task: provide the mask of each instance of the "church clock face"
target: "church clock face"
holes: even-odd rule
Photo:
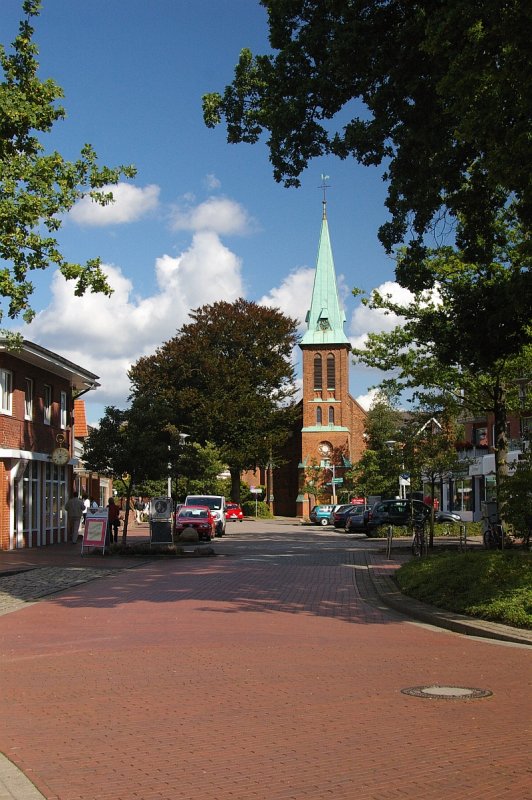
[[[331,446],[329,443],[325,442],[321,442],[318,446],[318,450],[321,455],[325,457],[329,456],[332,450]]]

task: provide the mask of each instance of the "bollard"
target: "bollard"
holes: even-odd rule
[[[459,526],[459,551],[464,553],[467,548],[467,535],[466,524],[464,523]]]
[[[387,537],[387,547],[386,554],[387,558],[391,558],[392,543],[393,533],[393,526],[389,525],[391,526],[388,526]]]

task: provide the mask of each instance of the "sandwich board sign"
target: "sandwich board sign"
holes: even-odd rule
[[[97,547],[102,549],[103,554],[107,543],[108,511],[104,508],[100,507],[96,510],[87,512],[83,534],[81,553],[82,557],[85,549]]]

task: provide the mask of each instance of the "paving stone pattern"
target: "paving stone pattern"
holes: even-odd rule
[[[27,775],[47,800],[445,800],[531,800],[527,727],[530,717],[530,651],[521,646],[477,640],[413,623],[383,606],[372,584],[365,543],[358,546],[333,534],[287,532],[264,540],[244,524],[215,546],[219,557],[150,563],[61,591],[17,614],[5,614],[1,620],[0,750]],[[409,697],[401,689],[416,686],[468,686],[489,689],[493,696],[477,700]],[[380,565],[383,574],[396,568],[402,555]]]
[[[121,570],[100,569],[88,567],[76,567],[46,567],[26,570],[10,575],[0,576],[0,615],[15,611],[44,597],[52,594],[111,574],[115,574]]]

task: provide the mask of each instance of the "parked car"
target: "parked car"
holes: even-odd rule
[[[235,503],[228,503],[226,507],[226,520],[231,520],[233,519],[242,522],[244,515],[242,509],[240,505]]]
[[[435,519],[434,517],[436,523],[452,523],[461,522],[462,520],[461,516],[457,512],[445,511],[440,510],[440,511],[435,512]]]
[[[350,510],[346,517],[344,526],[346,533],[361,532],[365,533],[365,526],[364,515],[368,507],[363,505],[352,505]]]
[[[188,495],[185,499],[185,505],[207,506],[211,511],[215,519],[216,525],[216,536],[220,537],[225,534],[226,526],[226,517],[225,513],[226,507],[226,501],[224,496],[220,495]]]
[[[346,517],[350,511],[354,508],[354,504],[344,504],[336,507],[336,508],[333,514],[333,523],[335,528],[345,528]]]
[[[210,541],[215,536],[215,519],[209,508],[205,506],[195,506],[187,505],[181,507],[176,515],[175,524],[175,531],[177,536],[187,528],[193,528],[198,534],[200,540]]]
[[[334,511],[337,506],[333,505],[315,505],[310,512],[310,520],[315,524],[323,526],[331,525]]]
[[[411,521],[412,515],[412,511],[414,517],[422,516],[425,520],[429,520],[432,512],[431,507],[420,500],[400,499],[393,499],[380,501],[374,504],[372,508],[364,513],[364,525],[365,531],[368,536],[379,527],[383,525],[395,525],[397,526],[406,525]]]

